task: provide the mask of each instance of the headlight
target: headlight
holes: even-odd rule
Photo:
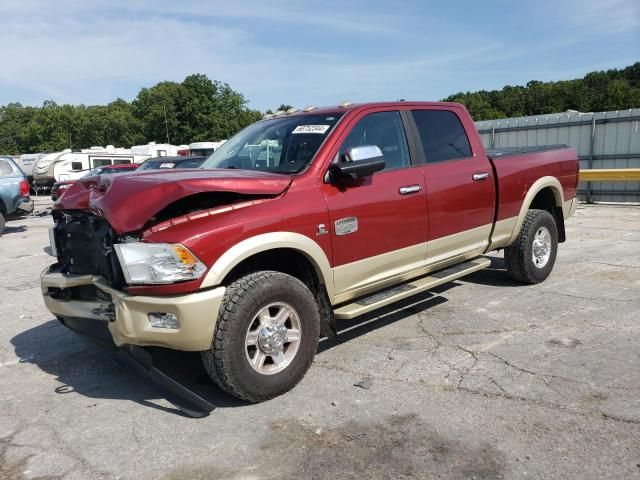
[[[206,266],[190,251],[180,244],[148,243],[124,243],[114,245],[127,283],[132,284],[166,284],[181,281],[198,279],[206,271]]]

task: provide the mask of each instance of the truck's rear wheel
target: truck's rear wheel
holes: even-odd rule
[[[548,211],[533,209],[528,211],[519,234],[513,244],[505,248],[504,255],[507,271],[511,277],[520,282],[532,284],[544,281],[549,275],[553,268],[557,254],[558,242],[558,234],[555,220]]]
[[[317,305],[311,292],[301,281],[289,275],[272,271],[261,271],[244,276],[228,286],[219,315],[212,345],[208,351],[202,352],[203,364],[209,375],[219,386],[234,396],[252,402],[263,401],[284,393],[294,387],[302,378],[312,363],[317,348],[320,331],[320,319]]]

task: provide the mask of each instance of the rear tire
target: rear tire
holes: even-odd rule
[[[6,225],[6,221],[4,216],[2,212],[0,212],[0,236],[3,233]]]
[[[301,380],[312,363],[318,344],[320,332],[320,319],[317,305],[311,292],[299,279],[286,274],[273,271],[260,271],[240,278],[227,287],[221,307],[211,348],[201,353],[204,367],[213,381],[230,394],[250,402],[264,401],[289,391]]]
[[[558,235],[556,223],[552,215],[544,210],[533,209],[528,211],[519,233],[512,245],[504,249],[504,258],[508,274],[514,279],[522,283],[535,284],[544,281],[552,271],[556,259],[558,244]]]

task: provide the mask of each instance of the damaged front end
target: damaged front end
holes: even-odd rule
[[[53,211],[54,226],[52,230],[52,248],[58,261],[53,267],[54,270],[64,274],[77,275],[94,275],[101,276],[110,287],[121,290],[125,285],[123,273],[113,246],[119,241],[117,235],[105,219],[84,211]]]
[[[206,350],[211,346],[217,315],[225,293],[225,286],[199,287],[208,266],[182,242],[189,243],[182,226],[177,230],[172,227],[186,223],[212,226],[213,217],[220,218],[255,204],[270,201],[284,192],[292,182],[290,176],[253,172],[216,170],[164,173],[143,173],[111,178],[92,177],[75,183],[55,205],[52,213],[55,224],[51,232],[51,247],[57,262],[42,273],[41,284],[44,301],[48,309],[69,329],[111,347],[118,347],[142,366],[147,373],[175,392],[177,387],[157,372],[140,349],[152,346],[195,352]]]
[[[145,350],[144,346],[157,346],[190,351],[199,351],[208,347],[212,340],[214,323],[209,316],[211,311],[218,311],[225,288],[216,288],[185,295],[149,297],[126,294],[126,277],[116,254],[117,248],[131,243],[122,243],[133,238],[118,236],[105,220],[88,212],[74,211],[57,211],[53,213],[55,225],[52,231],[52,246],[58,262],[43,272],[41,279],[42,292],[46,306],[65,327],[108,348],[117,348],[118,354],[134,372],[141,373],[161,387],[166,398],[188,416],[204,417],[215,408],[212,404],[156,368],[151,353]],[[152,322],[159,316],[172,316],[177,323],[169,327]]]
[[[58,261],[43,272],[41,280],[43,297],[47,306],[66,327],[109,346],[114,346],[113,339],[108,329],[108,322],[115,321],[115,309],[112,296],[106,289],[121,290],[125,286],[123,274],[114,250],[117,237],[114,231],[104,219],[83,211],[53,211],[54,226],[51,230],[51,250]],[[99,288],[98,284],[106,288]]]
[[[157,346],[188,351],[199,351],[207,349],[211,342],[215,322],[209,317],[208,312],[219,307],[224,288],[191,291],[186,293],[150,296],[129,294],[130,287],[142,284],[188,283],[190,279],[198,279],[207,268],[189,250],[179,244],[142,243],[136,235],[118,235],[105,219],[87,211],[57,211],[53,212],[55,222],[51,239],[57,262],[42,273],[41,281],[42,291],[46,306],[64,325],[77,332],[100,341],[117,345]]]

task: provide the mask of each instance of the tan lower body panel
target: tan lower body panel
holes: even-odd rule
[[[489,243],[489,237],[491,232],[492,224],[488,224],[483,226],[475,228],[427,242],[427,265],[430,271],[470,258],[472,258],[484,253]]]
[[[351,291],[358,291],[372,286],[376,289],[388,279],[400,277],[407,272],[419,269],[425,266],[425,258],[427,243],[422,243],[416,245],[375,256],[333,268],[333,274],[335,290],[339,297],[346,295]]]
[[[225,290],[221,287],[188,294],[157,297],[141,296],[133,296],[108,287],[100,277],[88,275],[71,276],[44,271],[41,277],[41,284],[45,305],[55,315],[63,317],[84,318],[105,321],[116,345],[160,346],[185,351],[199,351],[206,350],[210,347],[217,317]],[[51,297],[48,293],[49,287],[64,289],[82,285],[93,285],[111,295],[112,302],[115,309],[115,320],[111,321],[106,311],[108,303],[96,301],[60,300]],[[171,329],[151,327],[147,314],[159,312],[176,314],[180,325],[178,329]]]
[[[514,216],[510,218],[502,220],[496,222],[493,233],[491,237],[491,243],[487,251],[489,251],[508,246],[509,242],[512,237],[513,232],[519,218]]]
[[[578,200],[576,196],[573,199],[565,201],[563,204],[563,215],[565,220],[572,216],[575,212],[577,208],[578,204]]]
[[[339,304],[381,289],[390,286],[424,275],[432,271],[479,256],[485,252],[489,243],[488,239],[491,229],[491,224],[483,226],[427,242],[333,268],[333,277],[337,294],[332,300],[332,304]]]

